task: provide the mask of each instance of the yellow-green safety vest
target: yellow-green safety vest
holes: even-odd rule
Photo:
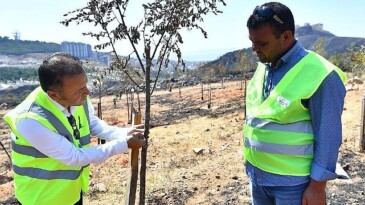
[[[309,110],[302,105],[301,100],[308,99],[312,96],[329,73],[335,70],[344,83],[346,79],[345,74],[338,68],[322,57],[313,52],[309,52],[306,56],[301,59],[295,66],[291,68],[271,92],[267,99],[263,101],[263,90],[265,71],[265,65],[260,62],[253,77],[248,85],[246,101],[247,111],[244,129],[244,158],[254,166],[267,172],[281,175],[302,176],[309,176],[313,157],[314,138]]]
[[[68,166],[57,160],[49,157],[45,155],[32,146],[17,130],[17,125],[20,120],[27,119],[34,119],[50,130],[63,136],[77,147],[90,147],[89,110],[88,112],[87,102],[75,109],[74,116],[80,132],[80,139],[76,139],[73,135],[73,130],[66,117],[53,103],[46,95],[47,95],[39,86],[20,104],[16,108],[5,115],[4,119],[9,125],[16,139],[12,141],[12,159],[14,176],[15,192],[16,198],[24,205],[63,205],[74,204],[79,200],[81,191],[88,192],[89,174],[89,165],[85,166]]]

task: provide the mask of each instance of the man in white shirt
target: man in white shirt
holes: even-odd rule
[[[12,147],[15,193],[18,200],[23,204],[82,204],[82,192],[88,191],[89,164],[102,162],[114,155],[127,152],[128,148],[138,149],[146,144],[143,127],[129,128],[120,128],[108,125],[94,115],[94,109],[88,97],[90,92],[86,86],[88,79],[80,61],[71,55],[63,53],[56,53],[45,59],[38,70],[39,79],[41,87],[32,92],[27,98],[13,110],[8,113],[4,118],[8,123],[12,131]],[[102,145],[90,146],[90,135],[96,136],[111,142]]]

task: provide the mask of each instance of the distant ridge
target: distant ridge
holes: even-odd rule
[[[347,49],[353,45],[358,46],[365,44],[365,38],[347,37],[339,37],[323,29],[323,24],[306,24],[303,26],[296,26],[296,32],[295,36],[306,49],[313,50],[320,41],[323,41],[323,48],[326,53],[326,58],[329,58],[335,54],[341,54],[347,52]],[[39,53],[37,54],[60,52],[61,50],[61,45],[56,43],[37,41],[31,41],[13,40],[8,37],[0,37],[0,55],[11,55],[20,56],[26,54],[30,54]],[[247,55],[254,65],[257,60],[256,55],[253,54],[251,47],[229,52],[224,54],[217,59],[209,62],[201,67],[215,67],[224,66],[232,70],[238,62],[242,55]],[[195,68],[195,64],[199,64],[201,62],[195,62],[194,66]]]
[[[60,52],[61,50],[61,45],[56,43],[49,43],[40,41],[18,40],[14,40],[10,39],[7,37],[1,37],[0,35],[0,54],[5,55],[15,55],[17,56],[32,53],[49,53]]]
[[[327,31],[323,30],[323,24],[317,24],[311,25],[307,24],[303,26],[296,28],[296,37],[299,41],[306,49],[313,50],[315,45],[317,45],[320,40],[324,39],[323,47],[327,54],[327,58],[337,53],[341,53],[346,52],[349,47],[353,44],[357,46],[365,44],[365,38],[347,37],[339,37]]]
[[[314,50],[315,46],[321,41],[323,41],[323,48],[326,54],[327,59],[336,54],[345,54],[352,45],[356,46],[365,45],[365,38],[347,37],[340,37],[336,36],[328,31],[323,30],[323,24],[316,24],[312,25],[306,24],[303,26],[297,26],[295,36],[298,40],[303,46],[305,48],[309,50]],[[252,51],[252,48],[246,48],[226,53],[221,56],[216,60],[209,62],[199,69],[218,68],[224,66],[230,69],[234,69],[239,62],[239,59],[244,55],[248,55],[249,64],[255,65],[258,60],[256,56]],[[345,67],[342,69],[350,69]]]

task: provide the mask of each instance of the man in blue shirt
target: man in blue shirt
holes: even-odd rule
[[[334,69],[326,76],[317,89],[308,99],[301,99],[302,106],[307,109],[310,114],[314,140],[313,147],[313,158],[310,169],[310,174],[306,176],[284,175],[265,171],[252,163],[246,159],[246,172],[250,179],[252,199],[253,205],[288,205],[303,204],[319,205],[326,204],[326,181],[339,177],[335,172],[338,153],[342,138],[341,116],[344,103],[344,98],[346,93],[344,85],[338,73]],[[249,37],[252,42],[252,46],[253,50],[257,55],[261,63],[266,65],[265,79],[263,81],[262,101],[266,100],[277,85],[289,71],[309,53],[294,37],[295,28],[294,19],[290,9],[280,3],[274,2],[270,2],[257,7],[247,21],[247,26],[249,30]],[[249,145],[245,144],[245,149],[249,148],[254,149]]]

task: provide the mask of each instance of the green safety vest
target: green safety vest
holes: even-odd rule
[[[281,175],[302,176],[309,176],[313,157],[314,138],[309,110],[302,105],[301,100],[310,98],[316,91],[328,74],[335,70],[344,83],[346,79],[345,73],[322,57],[313,52],[309,52],[308,54],[286,73],[286,74],[271,92],[267,99],[263,101],[263,90],[265,71],[265,65],[260,62],[253,77],[248,85],[246,101],[247,111],[244,129],[244,158],[254,166],[267,172]]]
[[[18,106],[4,116],[4,120],[8,123],[12,131],[15,135],[16,139],[12,141],[12,156],[14,177],[15,191],[16,198],[24,205],[63,205],[74,204],[79,200],[81,191],[88,192],[89,174],[89,165],[85,166],[69,166],[45,155],[32,146],[17,130],[17,125],[20,120],[27,119],[34,119],[50,130],[63,136],[77,147],[90,147],[89,114],[86,101],[83,106],[78,106],[75,111],[74,116],[80,132],[80,140],[76,139],[73,135],[73,130],[64,114],[52,103],[39,86]]]

